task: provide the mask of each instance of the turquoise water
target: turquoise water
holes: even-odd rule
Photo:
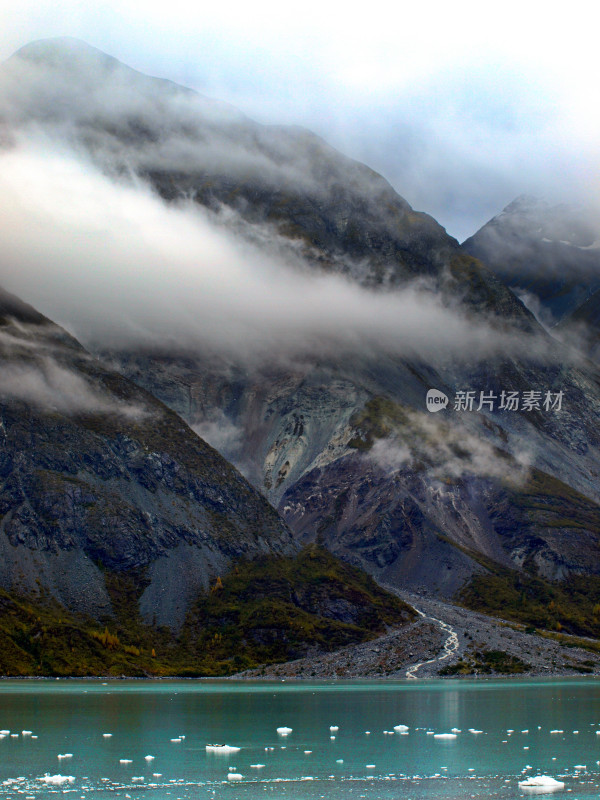
[[[401,682],[272,683],[177,681],[6,681],[0,682],[0,729],[7,731],[0,740],[0,798],[39,798],[50,796],[168,800],[199,798],[298,798],[355,799],[523,797],[517,782],[527,775],[546,774],[565,782],[565,789],[555,797],[597,797],[600,786],[600,682],[589,679],[548,682],[534,680]],[[206,753],[206,743],[227,744],[241,749],[228,755]],[[409,726],[408,734],[385,734],[399,724]],[[438,739],[431,733],[451,733],[454,727],[456,739]],[[284,737],[275,730],[283,725],[293,729]],[[244,777],[230,782],[230,771]]]

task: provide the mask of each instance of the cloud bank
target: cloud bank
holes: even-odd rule
[[[435,295],[418,285],[397,292],[373,293],[337,275],[318,274],[302,268],[298,253],[271,228],[262,229],[259,248],[231,231],[231,221],[191,203],[167,206],[143,185],[118,183],[67,153],[48,153],[47,149],[21,146],[0,153],[0,282],[87,343],[106,348],[132,347],[216,353],[238,360],[257,358],[273,361],[282,356],[374,349],[433,359],[454,354],[485,355],[528,346],[466,318],[460,310],[444,307]]]

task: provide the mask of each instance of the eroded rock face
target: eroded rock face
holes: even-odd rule
[[[143,615],[161,624],[180,626],[191,601],[235,558],[294,551],[293,539],[275,511],[241,475],[171,411],[146,392],[101,364],[60,328],[4,292],[0,297],[0,544],[3,556],[0,571],[0,586],[20,592],[48,592],[67,607],[97,616],[110,612],[111,602],[105,584],[105,574],[135,572],[139,575]]]

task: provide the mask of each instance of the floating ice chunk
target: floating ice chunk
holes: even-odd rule
[[[32,735],[31,738],[34,739],[38,739],[38,736],[36,735]]]
[[[113,734],[111,733],[104,733],[102,734],[103,738],[108,738],[112,737]]]
[[[284,726],[276,728],[276,731],[278,735],[285,736],[289,735],[292,731],[294,729]]]
[[[66,753],[64,754],[58,754],[57,757],[60,760],[73,758],[73,754],[69,753]]]
[[[409,726],[408,726],[402,724],[393,726],[395,731],[400,732],[405,732],[409,730]]]
[[[10,730],[4,729],[2,730],[0,730],[0,734],[4,735],[6,736],[10,734]]]
[[[439,734],[434,734],[434,739],[451,740],[456,739],[457,737],[456,733],[437,733]]]
[[[18,738],[19,734],[17,733],[13,733],[15,734],[10,734],[11,738]]]
[[[273,751],[274,749],[274,747],[270,746],[268,746],[264,748],[266,752],[267,751]]]
[[[72,784],[75,780],[75,776],[64,776],[59,774],[53,775],[46,773],[43,777],[38,780],[49,785],[57,785]]]
[[[121,759],[120,758],[119,763],[124,764],[128,764],[132,763],[132,760],[130,759]]]
[[[330,740],[334,740],[337,738],[333,735],[331,735],[330,738]]]
[[[461,732],[461,730],[457,728],[453,728],[451,729],[452,733],[453,733],[457,734]]]
[[[330,726],[329,729],[332,732],[336,732],[339,730],[339,726]]]
[[[265,765],[263,764],[252,764],[251,763],[250,768],[257,769],[261,769],[265,767]]]
[[[21,734],[23,735],[21,736],[30,736],[32,735],[32,731],[28,730],[22,730]]]
[[[227,745],[228,744],[206,744],[206,752],[210,752],[220,754],[228,754],[240,751],[240,747]]]
[[[153,777],[162,777],[162,773],[152,773]]]
[[[243,775],[239,773],[230,772],[227,776],[227,779],[231,781],[238,781],[243,779]]]
[[[369,731],[365,731],[365,735],[369,735],[372,733]]]
[[[182,741],[181,737],[175,737],[170,739],[170,741],[174,743],[179,743]]]
[[[145,758],[146,761],[149,762],[153,761],[156,758],[152,755],[146,755]]]
[[[580,771],[585,770],[587,769],[586,765],[576,765],[575,764],[574,769]]]
[[[529,732],[529,730],[527,729],[525,729],[520,732],[523,734],[528,734]]]
[[[343,759],[338,759],[337,758],[336,763],[340,764],[344,763]]]
[[[551,734],[560,734],[564,733],[564,731],[560,729],[555,729],[550,731]]]
[[[528,778],[525,780],[518,783],[520,788],[536,793],[550,792],[562,790],[565,786],[564,782],[559,781],[549,776],[542,775]]]
[[[469,728],[468,730],[471,734],[478,735],[483,733],[483,731],[472,728]]]
[[[577,730],[573,730],[572,734],[573,733],[575,735],[579,734],[579,731]]]
[[[374,764],[368,764],[364,766],[367,768],[365,769],[375,769],[376,767],[376,765]]]
[[[434,731],[428,731],[427,730],[426,735],[434,735]]]
[[[131,780],[134,782],[142,782],[144,781],[144,777],[142,776],[132,776]]]
[[[514,729],[507,729],[507,734],[511,734],[514,733]]]
[[[312,750],[304,750],[304,754],[311,754],[312,752]]]

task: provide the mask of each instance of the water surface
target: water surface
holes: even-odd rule
[[[11,732],[0,739],[0,798],[40,798],[59,795],[74,798],[168,799],[217,798],[370,799],[420,798],[523,797],[517,781],[540,772],[565,781],[565,790],[555,797],[596,797],[600,784],[600,682],[588,678],[550,682],[532,680],[400,682],[255,683],[224,681],[0,681],[0,729]],[[208,742],[238,746],[240,751],[226,755],[206,753]],[[434,734],[453,732],[457,738],[440,740]],[[293,731],[284,737],[275,730],[285,725]],[[407,725],[408,734],[393,732],[396,725]],[[240,780],[228,781],[230,771],[243,776]]]

